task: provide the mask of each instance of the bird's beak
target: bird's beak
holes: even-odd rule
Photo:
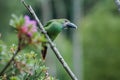
[[[64,22],[64,28],[73,28],[77,29],[77,26],[74,24],[70,22],[66,22],[65,24]]]

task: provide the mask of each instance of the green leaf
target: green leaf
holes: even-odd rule
[[[23,26],[21,25],[23,25],[25,21],[23,16],[18,17],[14,14],[12,14],[12,19],[10,20],[9,25],[17,29],[19,29],[19,28]]]

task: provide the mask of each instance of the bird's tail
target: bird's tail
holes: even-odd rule
[[[46,43],[43,43],[42,46],[42,50],[41,51],[43,60],[45,60],[47,52],[47,47]]]

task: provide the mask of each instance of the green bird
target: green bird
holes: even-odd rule
[[[55,19],[48,21],[44,27],[47,32],[48,35],[53,42],[58,35],[63,29],[74,28],[75,28],[76,30],[77,26],[69,21],[70,20],[64,19]],[[41,51],[43,60],[45,60],[46,55],[47,51],[47,42],[43,42],[42,45],[42,50]]]

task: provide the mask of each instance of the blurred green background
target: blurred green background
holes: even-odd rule
[[[26,0],[28,4],[31,4],[42,23],[45,24],[48,20],[56,18],[66,18],[72,21],[76,24],[77,24],[78,28],[77,30],[64,30],[58,37],[55,41],[55,43],[58,48],[62,54],[68,64],[72,70],[80,80],[120,80],[120,35],[119,37],[120,31],[120,15],[114,2],[114,0]],[[11,18],[11,14],[15,14],[19,16],[22,15],[29,15],[30,17],[30,14],[20,2],[20,0],[0,0],[0,32],[2,35],[1,39],[8,45],[11,45],[12,43],[16,43],[17,39],[15,33],[11,27],[9,25],[9,21]],[[70,80],[70,78],[65,71],[50,49],[47,56],[46,64],[49,68],[49,73],[54,76],[61,80]],[[31,18],[33,18],[32,15]]]

